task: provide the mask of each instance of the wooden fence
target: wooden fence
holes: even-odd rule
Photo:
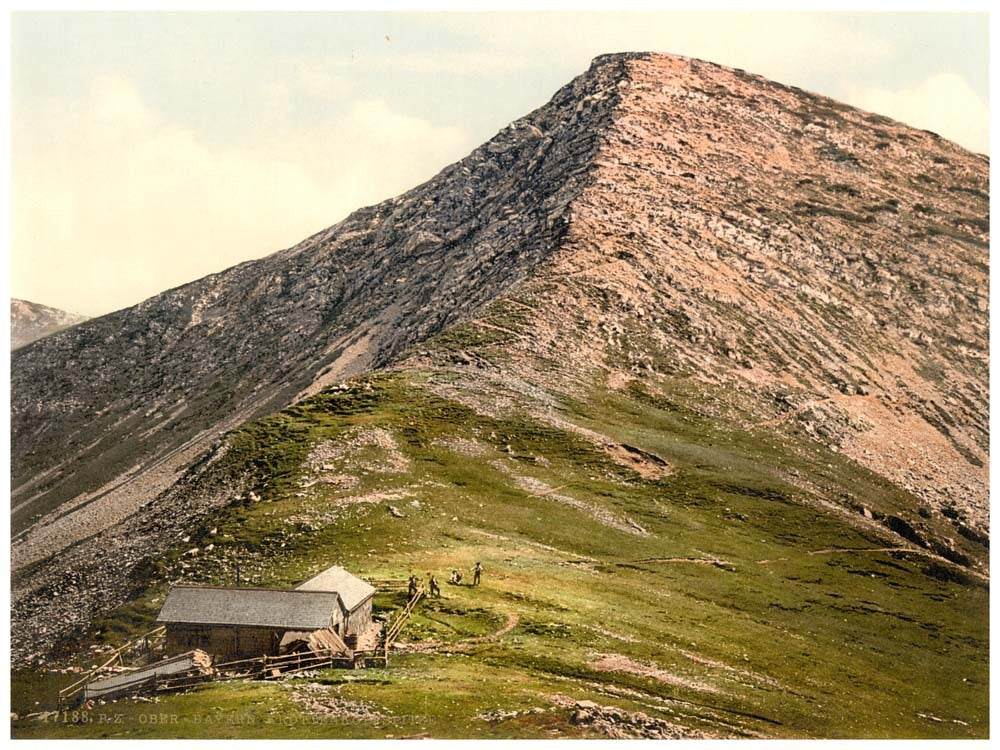
[[[160,626],[143,634],[112,651],[106,661],[90,670],[75,682],[59,691],[58,698],[59,706],[72,702],[81,695],[87,683],[93,681],[96,675],[103,670],[108,668],[115,662],[122,663],[122,654],[128,650],[144,648],[148,652],[152,653],[165,637],[166,626]]]
[[[307,670],[335,666],[351,667],[356,665],[356,658],[326,653],[305,652],[278,656],[265,656],[231,661],[214,665],[209,671],[194,667],[186,671],[168,675],[154,673],[131,681],[127,681],[100,695],[105,699],[112,699],[129,695],[140,695],[179,691],[209,682],[255,679],[270,680]],[[91,674],[60,693],[60,706],[74,703],[83,696]]]
[[[406,605],[393,622],[389,625],[384,634],[383,645],[385,665],[388,665],[389,653],[392,644],[398,637],[409,618],[415,606],[424,594],[425,590],[423,586],[420,586],[415,593],[408,601]]]

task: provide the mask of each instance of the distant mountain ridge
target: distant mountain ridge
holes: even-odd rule
[[[17,349],[39,339],[66,328],[87,321],[87,317],[25,300],[13,298],[11,302],[11,350]]]

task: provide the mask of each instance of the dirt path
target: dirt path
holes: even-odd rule
[[[881,404],[890,409],[894,409],[909,404],[909,400],[904,398],[894,401],[879,398],[873,395],[850,394],[838,394],[828,397],[809,400],[798,407],[767,420],[757,423],[754,427],[765,427],[778,425],[787,422],[790,418],[806,411],[811,407],[824,404],[848,401],[854,399],[866,400]]]
[[[812,400],[807,402],[801,406],[770,419],[757,423],[754,427],[768,427],[783,424],[793,417],[805,411],[816,404],[824,403],[830,399],[820,399],[818,400]]]
[[[569,485],[561,485],[537,493],[533,493],[533,497],[543,497],[560,490],[568,486]]]
[[[429,641],[410,643],[394,643],[394,648],[409,653],[428,653],[441,651],[450,652],[459,652],[468,646],[496,641],[513,630],[519,622],[519,614],[511,611],[507,616],[507,622],[495,632],[484,635],[465,638],[454,642],[446,643],[438,641]]]
[[[649,557],[635,560],[630,562],[637,563],[650,563],[654,562],[673,563],[686,563],[710,565],[718,567],[734,567],[733,563],[729,561],[717,558],[683,557]]]
[[[717,687],[701,681],[673,674],[652,664],[642,663],[619,654],[602,654],[596,659],[589,662],[588,666],[601,671],[620,672],[649,677],[665,684],[677,686],[710,693],[720,693],[725,692]]]
[[[457,643],[466,644],[489,642],[497,640],[511,631],[519,622],[519,614],[516,612],[509,612],[507,618],[505,625],[496,631],[490,634],[463,639]]]

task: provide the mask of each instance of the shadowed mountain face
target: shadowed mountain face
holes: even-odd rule
[[[464,617],[521,617],[513,645],[478,646],[476,668],[507,685],[511,674],[580,680],[579,691],[617,673],[616,696],[661,695],[664,683],[728,707],[711,716],[672,717],[656,736],[982,736],[988,556],[988,161],[926,132],[740,71],[670,55],[606,55],[539,109],[427,183],[268,258],[247,263],[45,340],[15,354],[12,367],[14,512],[14,652],[19,664],[45,653],[33,635],[41,622],[57,636],[88,627],[99,610],[125,605],[101,627],[152,621],[166,581],[230,583],[235,563],[257,585],[288,585],[332,561],[381,579],[412,569],[445,570],[482,557],[502,578],[477,602],[455,593]],[[463,679],[443,654],[421,664],[447,681]],[[539,736],[541,729],[515,720],[503,736]],[[549,697],[567,687],[532,682],[525,690]],[[440,715],[443,736],[474,736]],[[300,400],[277,415],[238,426]]]
[[[15,355],[12,367],[13,523],[15,532],[25,529],[32,519],[82,495],[103,499],[109,510],[96,515],[118,518],[173,482],[179,469],[223,430],[246,418],[282,408],[304,390],[391,362],[404,348],[458,320],[505,289],[560,245],[568,206],[582,188],[610,114],[624,69],[623,60],[610,60],[558,92],[549,105],[511,125],[463,160],[409,193],[367,209],[285,251],[166,292],[129,309],[107,315]]]
[[[66,328],[85,321],[87,317],[20,299],[11,299],[11,350],[18,349],[34,341]]]

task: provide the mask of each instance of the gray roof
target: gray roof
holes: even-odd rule
[[[371,597],[376,591],[374,587],[339,566],[332,566],[296,587],[297,591],[337,592],[348,611],[352,611],[359,605]]]
[[[271,627],[301,630],[314,630],[329,626],[335,614],[340,612],[337,592],[257,589],[241,587],[237,588],[180,586],[171,589],[157,618],[160,622],[237,625]]]

